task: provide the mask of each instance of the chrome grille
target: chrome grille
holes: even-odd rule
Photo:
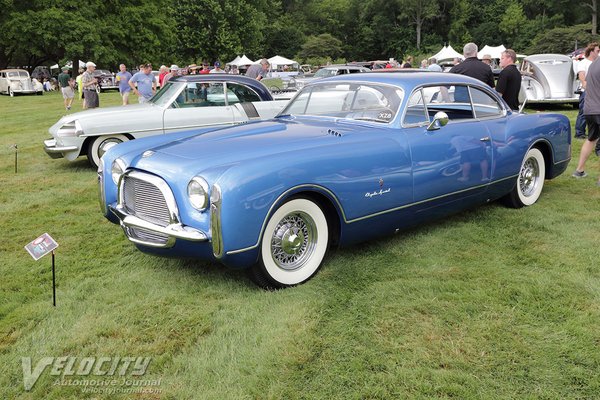
[[[166,244],[170,236],[162,234],[145,230],[140,228],[131,228],[129,227],[125,229],[128,237],[146,242],[158,244]]]
[[[159,188],[151,183],[146,181],[125,175],[123,178],[123,205],[129,213],[139,218],[156,224],[165,227],[171,223],[170,212],[166,202],[164,196]]]

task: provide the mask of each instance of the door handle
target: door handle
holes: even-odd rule
[[[489,136],[485,136],[487,137],[480,138],[480,141],[485,142],[489,142],[491,140]]]

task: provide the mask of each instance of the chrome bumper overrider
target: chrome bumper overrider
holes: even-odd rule
[[[44,140],[44,151],[52,158],[60,158],[64,157],[63,153],[71,151],[79,150],[78,146],[72,146],[56,147],[56,140],[54,139]]]
[[[110,205],[109,208],[112,213],[119,218],[122,226],[129,228],[138,228],[164,235],[177,239],[182,239],[190,241],[197,241],[202,242],[208,240],[206,234],[193,228],[179,224],[173,224],[163,227],[144,220],[129,214],[120,205],[114,206]],[[171,247],[166,245],[159,245],[138,240],[130,236],[129,239],[134,242],[155,247]]]

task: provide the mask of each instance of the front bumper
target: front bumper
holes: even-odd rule
[[[65,157],[65,153],[79,150],[78,146],[69,146],[57,147],[55,139],[49,139],[44,141],[44,150],[50,157],[54,159],[61,158]]]
[[[193,228],[183,225],[179,223],[171,224],[165,227],[153,223],[142,219],[128,213],[125,208],[119,205],[109,205],[109,209],[120,221],[121,225],[127,232],[127,228],[134,229],[140,229],[157,234],[169,236],[169,240],[163,244],[159,244],[137,239],[128,233],[127,236],[132,242],[148,246],[165,248],[166,247],[172,247],[175,239],[181,239],[189,241],[200,242],[208,241],[208,237],[205,233]]]

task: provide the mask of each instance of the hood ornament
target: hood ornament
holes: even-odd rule
[[[155,155],[155,152],[151,150],[148,150],[142,153],[142,158],[146,158],[151,157],[154,153]]]
[[[382,188],[384,184],[384,181],[381,177],[379,180],[379,184],[380,188]]]

